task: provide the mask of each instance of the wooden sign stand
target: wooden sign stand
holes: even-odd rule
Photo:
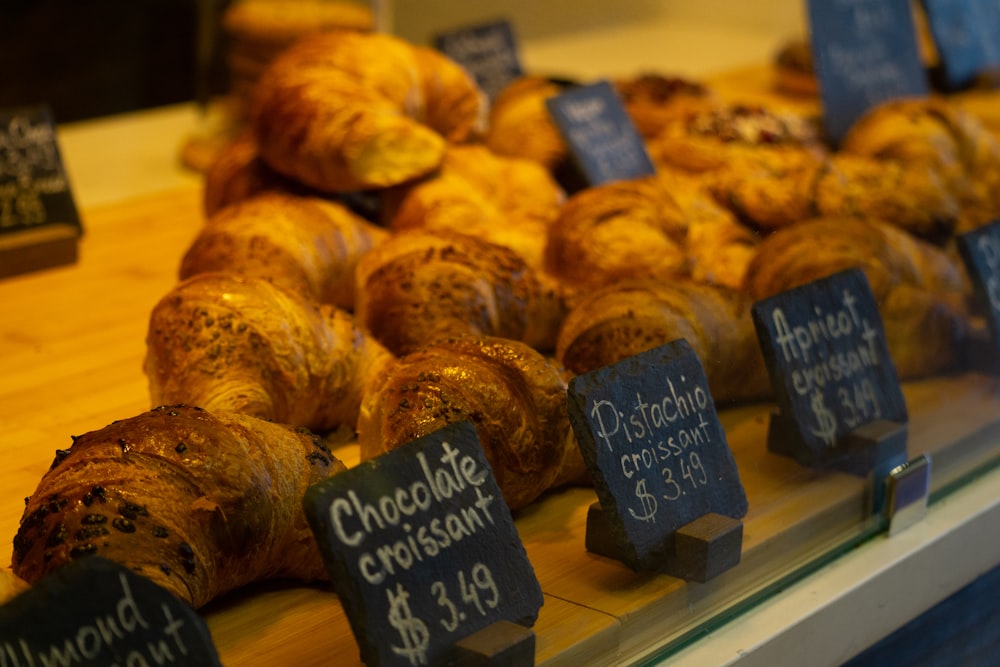
[[[768,451],[790,457],[809,467],[833,469],[860,477],[871,477],[869,504],[873,513],[880,513],[885,503],[885,486],[890,470],[907,463],[907,424],[883,420],[876,420],[860,426],[847,433],[833,449],[839,452],[838,456],[823,460],[803,444],[793,421],[776,409],[771,415],[767,440]],[[806,457],[803,452],[812,453],[812,458]]]
[[[454,661],[450,663],[458,667],[499,667],[509,665],[513,667],[530,667],[534,665],[535,647],[535,633],[530,628],[508,621],[498,621],[456,642],[453,651]]]
[[[740,561],[742,548],[743,522],[720,514],[708,513],[682,526],[669,536],[667,541],[673,543],[671,548],[666,549],[667,556],[659,570],[671,576],[688,581],[703,583],[736,566]],[[612,534],[608,520],[599,502],[594,502],[588,509],[586,528],[585,547],[590,552],[618,560],[625,560],[619,547]]]

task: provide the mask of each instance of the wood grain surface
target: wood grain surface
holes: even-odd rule
[[[156,301],[174,285],[181,255],[202,223],[200,191],[193,187],[82,212],[85,231],[77,264],[0,280],[0,453],[4,467],[0,504],[0,595],[10,595],[17,585],[9,571],[11,544],[27,497],[52,461],[55,449],[69,447],[70,437],[149,409],[147,386],[142,370],[148,315]],[[689,584],[663,575],[634,573],[619,562],[589,553],[583,548],[587,508],[597,498],[591,488],[571,488],[552,493],[516,515],[516,525],[545,596],[536,627],[536,662],[546,665],[611,664],[641,655],[655,645],[694,628],[770,582],[857,534],[865,523],[866,481],[843,474],[812,471],[765,450],[769,405],[748,405],[719,411],[748,496],[741,564],[704,584]],[[325,587],[273,582],[250,587],[216,601],[202,610],[225,665],[360,665],[357,646],[336,596]],[[995,378],[966,374],[905,384],[904,389],[910,411],[910,456],[929,451],[935,458],[935,479],[945,481],[975,467],[984,455],[995,455],[1000,445],[1000,399]],[[357,446],[345,445],[339,453],[350,464],[357,463]]]

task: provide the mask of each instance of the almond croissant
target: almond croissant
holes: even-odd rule
[[[230,410],[323,432],[339,426],[354,426],[365,382],[368,374],[391,356],[384,347],[363,332],[350,314],[331,306],[315,305],[263,279],[222,273],[203,273],[182,282],[158,302],[150,315],[144,368],[150,385],[151,405],[183,403],[211,410]]]
[[[500,338],[469,335],[438,341],[388,364],[377,374],[365,395],[357,427],[362,459],[369,459],[454,422],[468,420],[475,425],[480,442],[510,509],[522,508],[550,488],[586,480],[586,470],[568,418],[565,375],[562,367],[523,343]]]
[[[326,579],[326,570],[300,505],[307,487],[345,468],[317,437],[309,432],[235,413],[212,413],[186,406],[161,407],[75,438],[69,450],[58,450],[53,466],[43,477],[27,503],[14,541],[13,572],[31,583],[65,563],[93,554],[112,560],[152,580],[197,608],[222,594],[252,582],[269,578]]]
[[[260,194],[224,208],[208,219],[182,259],[179,276],[182,280],[203,272],[222,271],[262,277],[320,303],[328,303],[349,310],[353,308],[355,266],[360,256],[387,236],[387,231],[368,222],[341,204],[323,199],[271,192]]]

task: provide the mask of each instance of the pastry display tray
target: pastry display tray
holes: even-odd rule
[[[150,408],[142,365],[148,316],[155,302],[173,286],[181,256],[202,223],[200,190],[193,186],[82,212],[84,231],[77,264],[0,280],[0,452],[4,482],[0,488],[1,593],[9,594],[14,583],[9,568],[11,545],[25,502],[52,461],[56,449],[69,447],[71,437]],[[688,583],[662,575],[636,574],[619,562],[587,552],[584,546],[586,509],[597,498],[590,488],[570,488],[554,492],[516,515],[516,524],[544,593],[544,604],[535,627],[538,665],[606,664],[634,660],[690,637],[763,596],[773,587],[879,530],[867,514],[867,480],[840,473],[812,471],[766,450],[765,442],[771,405],[759,404],[721,410],[721,417],[749,499],[741,564],[705,584]],[[336,596],[323,585],[272,582],[245,588],[216,601],[202,610],[225,665],[293,664],[298,666],[360,664],[357,646]],[[1000,454],[1000,394],[996,377],[965,374],[908,383],[903,387],[910,411],[909,456],[932,455],[935,489],[954,485]],[[357,462],[357,448],[348,443],[337,452],[349,465]]]

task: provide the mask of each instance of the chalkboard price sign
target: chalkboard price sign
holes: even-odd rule
[[[546,103],[549,113],[568,145],[571,153],[589,185],[597,185],[611,181],[632,179],[656,173],[641,137],[617,93],[608,81],[600,81],[592,84],[573,87],[558,95],[547,99]]]
[[[304,500],[304,508],[367,665],[441,664],[450,659],[456,642],[499,621],[532,625],[542,604],[542,592],[472,424],[460,421],[310,487]]]
[[[831,143],[838,145],[855,121],[869,109],[891,98],[925,96],[929,91],[927,76],[921,58],[910,0],[808,0],[808,15],[813,56],[823,104],[826,130]]]
[[[90,556],[58,569],[0,608],[0,664],[24,666],[59,665],[168,665],[200,667],[215,667],[221,665],[206,625],[193,608],[164,589],[126,568],[100,557]]]
[[[990,24],[986,3],[981,0],[922,0],[927,17],[929,29],[940,57],[943,88],[947,90],[956,90],[969,86],[979,74],[989,66],[991,58],[989,44],[995,40],[995,33],[1000,24]]]
[[[48,106],[38,106],[0,111],[0,277],[76,261],[77,240],[82,228],[59,151],[54,121]]]
[[[957,237],[958,248],[969,273],[980,308],[986,319],[992,345],[990,359],[991,370],[1000,371],[1000,219],[990,224]]]
[[[671,557],[677,530],[708,513],[739,519],[747,513],[747,501],[734,460],[716,412],[702,364],[686,340],[680,339],[573,378],[568,389],[569,414],[584,458],[593,479],[600,503],[624,562],[637,571],[657,568]]]
[[[792,423],[795,440],[788,452],[805,465],[819,467],[846,456],[849,451],[844,436],[876,420],[904,425],[907,419],[907,410],[894,365],[888,351],[881,318],[867,278],[861,269],[850,269],[754,303],[752,315],[781,413]]]
[[[470,73],[487,96],[492,99],[507,85],[523,74],[523,70],[516,38],[513,27],[508,20],[500,20],[490,23],[467,27],[439,34],[433,40],[437,49],[461,65]]]

